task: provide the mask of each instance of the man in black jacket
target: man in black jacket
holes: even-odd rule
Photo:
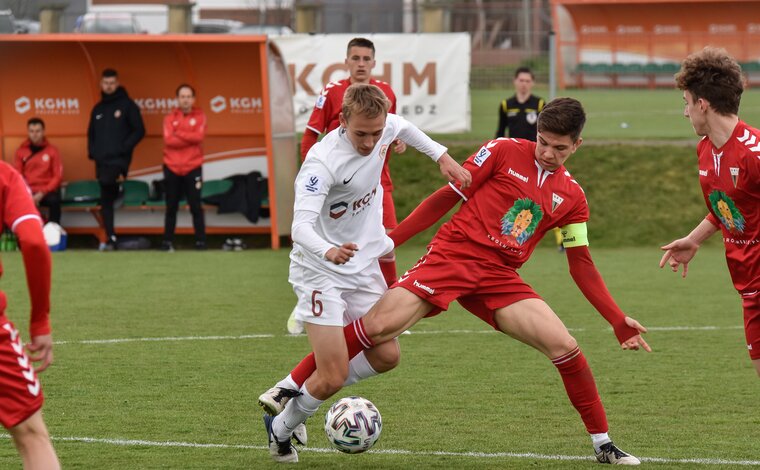
[[[88,131],[88,154],[90,159],[96,162],[96,176],[101,188],[101,199],[102,215],[108,241],[100,245],[100,251],[116,249],[116,238],[114,228],[114,203],[118,196],[120,177],[126,177],[134,148],[144,136],[145,130],[139,108],[134,101],[130,99],[125,89],[119,85],[117,72],[112,69],[104,69],[100,83],[102,99],[94,107],[91,113]]]

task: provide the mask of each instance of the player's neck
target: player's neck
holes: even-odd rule
[[[349,77],[349,81],[351,85],[359,83],[362,84],[370,84],[371,77],[369,77],[365,80],[359,80],[352,77]]]
[[[708,124],[709,126],[707,135],[712,144],[718,149],[722,147],[727,143],[734,131],[739,121],[738,115],[730,115],[726,116],[722,115],[714,114]]]
[[[530,92],[524,93],[515,92],[515,96],[516,98],[519,103],[523,103],[527,101],[529,98],[531,94]]]

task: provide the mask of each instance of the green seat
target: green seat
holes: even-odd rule
[[[201,191],[201,198],[203,199],[224,193],[230,190],[233,184],[230,180],[223,179],[221,180],[210,180],[204,181]]]
[[[95,180],[81,180],[69,182],[63,189],[62,205],[69,207],[93,207],[98,205],[100,200],[100,184]]]
[[[149,200],[149,186],[147,182],[136,180],[127,180],[122,183],[123,191],[123,204],[128,207],[143,206]]]
[[[748,72],[756,72],[760,71],[760,62],[756,61],[752,61],[750,62],[742,62],[740,65],[743,71]]]

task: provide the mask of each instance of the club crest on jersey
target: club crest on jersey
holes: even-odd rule
[[[304,189],[309,192],[314,193],[318,192],[321,186],[321,181],[319,177],[314,175],[308,175],[307,180]]]
[[[388,146],[389,145],[385,144],[380,147],[379,156],[381,160],[384,160],[386,156],[387,150],[388,152]]]
[[[332,219],[338,219],[346,213],[348,207],[348,203],[344,202],[339,202],[330,206],[329,214]]]
[[[537,118],[538,114],[535,112],[531,112],[526,114],[526,121],[531,125],[535,124],[537,122]]]
[[[739,173],[739,168],[735,167],[730,167],[729,169],[733,184],[736,189],[738,181]]]
[[[552,193],[552,207],[551,211],[554,212],[558,206],[562,204],[564,202],[564,198],[555,193]]]
[[[473,159],[473,163],[475,163],[480,168],[483,164],[491,154],[491,153],[485,146],[480,149]]]
[[[709,196],[709,200],[714,213],[729,232],[734,233],[743,233],[745,225],[745,219],[731,198],[725,193],[715,189]]]
[[[543,212],[540,205],[528,198],[517,199],[509,210],[501,219],[501,233],[502,239],[506,245],[513,247],[519,247],[525,243],[534,233],[543,216]]]

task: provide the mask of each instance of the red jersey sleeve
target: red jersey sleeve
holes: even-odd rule
[[[48,193],[54,191],[59,188],[62,182],[63,169],[59,152],[57,148],[51,145],[48,148],[48,154],[50,158],[50,164],[52,173],[51,178],[47,185],[45,187],[44,192]]]
[[[195,145],[202,143],[205,137],[206,131],[206,116],[201,112],[193,113],[192,118],[197,120],[194,126],[188,125],[189,126],[180,125],[178,129],[175,130],[175,135],[187,143]]]
[[[326,131],[333,112],[332,100],[328,98],[329,89],[325,88],[319,94],[306,127],[307,132],[310,130],[318,136]]]
[[[508,146],[505,141],[509,139],[495,139],[486,143],[474,154],[467,159],[462,166],[470,172],[472,176],[472,183],[468,188],[464,189],[456,186],[456,191],[466,200],[470,198],[501,166],[508,150]]]
[[[14,161],[13,162],[13,166],[18,172],[23,174],[23,158],[21,152],[21,148],[20,148],[15,151]]]
[[[174,118],[174,113],[165,116],[163,123],[163,138],[165,146],[171,148],[183,148],[187,146],[185,142],[177,136],[175,135],[174,130],[173,122]]]

